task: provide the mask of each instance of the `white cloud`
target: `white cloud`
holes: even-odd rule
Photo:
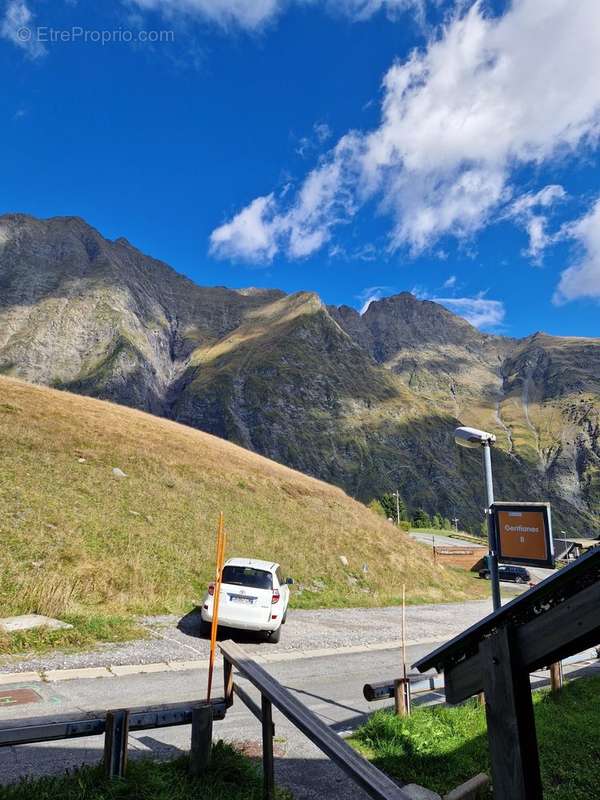
[[[18,47],[26,52],[28,56],[35,59],[41,57],[46,53],[46,49],[36,36],[36,27],[32,24],[34,18],[32,13],[24,0],[9,0],[6,6],[5,14],[0,23],[0,37],[8,40]]]
[[[383,11],[392,19],[394,19],[404,12],[408,10],[415,12],[418,19],[424,20],[425,14],[426,0],[326,0],[326,5],[331,9],[342,13],[357,21],[366,20],[378,12]]]
[[[487,299],[483,292],[475,297],[451,298],[432,298],[433,301],[445,306],[451,311],[467,320],[469,323],[478,328],[494,328],[501,324],[505,317],[505,309],[504,304],[500,301]]]
[[[550,245],[554,243],[560,234],[548,234],[547,229],[548,218],[547,213],[551,206],[567,197],[563,186],[552,184],[535,193],[531,192],[525,194],[516,199],[507,210],[506,217],[514,219],[525,228],[529,238],[529,246],[526,252],[534,261],[539,262],[543,251]],[[546,213],[539,213],[539,209],[544,209]]]
[[[301,5],[312,5],[343,14],[356,21],[366,20],[379,11],[385,11],[390,19],[396,19],[402,12],[412,11],[419,20],[424,20],[426,0],[131,0],[144,10],[156,10],[171,18],[178,15],[188,16],[215,23],[223,27],[236,26],[251,30],[260,28],[278,16],[287,7],[295,3]]]
[[[429,247],[443,235],[468,237],[502,214],[515,191],[512,184],[516,170],[524,165],[541,166],[597,142],[600,124],[600,5],[596,0],[515,0],[507,12],[498,18],[487,15],[481,2],[476,2],[465,12],[458,12],[423,49],[394,64],[384,77],[381,122],[374,131],[347,133],[308,175],[296,193],[274,202],[272,252],[284,252],[290,258],[316,250],[331,237],[333,226],[347,221],[370,199],[377,198],[380,210],[391,219],[390,248],[408,247],[414,253]],[[545,243],[545,227],[538,222],[529,226],[533,252]],[[293,242],[303,238],[306,246],[300,249]],[[310,212],[305,207],[307,193],[310,198]],[[309,225],[303,234],[304,219]],[[296,222],[290,226],[290,213]]]
[[[276,16],[282,9],[284,5],[283,0],[133,0],[142,10],[157,10],[169,17],[180,15],[185,15],[202,19],[226,27],[233,25],[248,29],[257,29]]]
[[[366,312],[372,302],[380,300],[394,290],[393,287],[385,286],[373,286],[364,289],[357,297],[361,304],[360,313],[362,315]]]
[[[332,137],[332,131],[328,124],[324,122],[318,122],[313,125],[312,135],[308,136],[302,136],[299,140],[296,149],[297,154],[304,158],[315,151],[319,150],[324,143]]]
[[[452,288],[456,285],[457,279],[456,275],[452,275],[448,277],[448,278],[443,284],[443,288]]]
[[[232,258],[238,257],[250,261],[269,261],[284,248],[291,258],[303,258],[318,250],[329,240],[331,228],[353,214],[353,194],[350,187],[344,184],[350,180],[350,175],[342,170],[346,160],[345,149],[353,146],[347,137],[338,143],[331,157],[318,168],[309,174],[284,214],[279,209],[282,197],[277,200],[273,194],[257,198],[228,222],[213,231],[210,238],[211,253],[217,257]]]
[[[277,236],[276,223],[273,222],[274,196],[271,194],[264,197],[258,197],[248,206],[240,212],[229,222],[214,231],[211,236],[211,251],[218,256],[228,258],[240,258],[250,261],[271,261],[277,249],[276,240]]]
[[[583,251],[581,257],[571,266],[563,272],[554,298],[555,302],[559,303],[581,298],[600,298],[600,197],[587,214],[564,230],[564,235],[575,239]]]

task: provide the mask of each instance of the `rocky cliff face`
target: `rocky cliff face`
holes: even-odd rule
[[[585,534],[598,525],[600,502],[600,341],[558,338],[537,334],[522,341],[483,334],[442,307],[405,293],[372,303],[362,316],[349,307],[325,307],[315,294],[199,287],[164,264],[140,253],[123,238],[111,243],[79,218],[34,219],[23,215],[0,216],[0,371],[152,411],[217,434],[284,463],[340,485],[363,500],[399,485],[409,504],[456,515],[473,529],[479,529],[482,503],[478,458],[453,446],[452,431],[459,422],[494,430],[500,439],[495,458],[498,496],[504,499],[551,499],[560,525]]]

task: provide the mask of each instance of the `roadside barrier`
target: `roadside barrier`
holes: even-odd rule
[[[248,707],[261,723],[263,744],[264,799],[271,800],[274,796],[274,778],[272,705],[276,708],[311,741],[343,770],[371,797],[377,800],[410,800],[409,796],[388,777],[348,745],[339,735],[334,732],[314,713],[245,653],[241,647],[230,640],[219,645],[224,658],[225,678],[225,702],[228,707],[233,704],[234,694]],[[260,708],[233,679],[233,667],[261,693],[261,703]]]
[[[210,763],[213,721],[224,719],[236,695],[261,723],[263,750],[263,798],[273,800],[275,793],[273,740],[275,733],[272,712],[273,705],[297,728],[375,800],[410,800],[409,796],[393,781],[352,748],[305,705],[231,640],[218,644],[224,658],[224,698],[213,698],[210,703],[194,701],[143,708],[119,709],[67,714],[46,718],[40,718],[25,724],[20,720],[7,723],[7,727],[0,729],[0,747],[63,740],[94,735],[104,735],[104,770],[108,778],[122,777],[126,772],[129,732],[154,729],[191,724],[190,773],[199,776]],[[261,699],[258,705],[234,679],[234,668],[260,692]]]
[[[596,650],[590,650],[585,658],[580,654],[567,658],[560,662],[549,666],[549,680],[552,691],[558,691],[562,687],[564,666],[586,666],[598,661],[600,656]],[[444,678],[443,674],[425,677],[417,673],[408,674],[407,682],[409,697],[435,692],[443,693],[445,688]],[[398,679],[389,679],[378,682],[366,683],[363,687],[363,696],[369,702],[373,702],[396,697]]]
[[[193,724],[192,738],[194,738],[194,718],[199,707],[198,701],[187,701],[174,704],[126,709],[95,711],[84,713],[71,713],[45,719],[40,718],[29,724],[12,724],[0,730],[0,747],[4,747],[77,738],[93,735],[105,735],[104,758],[105,773],[110,778],[123,776],[126,768],[127,758],[128,732]],[[209,705],[211,721],[225,719],[226,703],[222,698],[213,700]]]

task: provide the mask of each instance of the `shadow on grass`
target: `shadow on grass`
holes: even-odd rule
[[[0,772],[3,780],[12,782],[0,787],[0,800],[263,800],[260,738],[255,738],[233,743],[240,751],[222,742],[214,743],[212,764],[207,773],[195,781],[188,776],[189,759],[186,753],[177,747],[146,736],[136,740],[150,748],[151,754],[130,747],[127,773],[124,779],[107,782],[100,763],[102,756],[102,739],[96,738],[93,746],[27,747],[27,758],[16,768],[13,754],[0,751]],[[325,797],[335,800],[368,800],[368,796],[330,760],[322,754],[318,757],[298,758],[275,757],[275,774],[278,787],[276,800],[314,800]],[[47,777],[18,777],[43,774]],[[10,771],[6,770],[7,762],[11,765]]]
[[[490,772],[485,710],[472,700],[463,705],[454,707],[440,706],[420,709],[407,718],[399,718],[388,712],[376,712],[354,737],[354,744],[382,770],[393,777],[409,782],[414,781],[443,794],[480,772]],[[570,682],[555,696],[544,690],[534,693],[534,705],[545,800],[589,800],[600,796],[600,677],[589,677]]]

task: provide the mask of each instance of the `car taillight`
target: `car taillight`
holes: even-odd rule
[[[280,599],[280,593],[278,589],[274,589],[272,595],[272,604],[276,604]]]
[[[208,586],[208,593],[210,596],[214,596],[214,590],[215,588],[214,583],[210,582]]]

